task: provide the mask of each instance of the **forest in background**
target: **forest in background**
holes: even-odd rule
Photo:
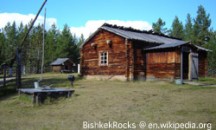
[[[23,46],[21,55],[21,59],[22,65],[24,65],[27,73],[39,73],[41,68],[42,49],[43,39],[43,24],[39,24],[39,25],[33,27],[23,45],[20,45],[29,27],[29,25],[24,25],[21,23],[18,27],[15,22],[11,23],[13,24],[9,23],[3,28],[1,33],[0,34],[0,64],[6,63],[9,67],[17,65],[12,63],[11,62],[12,58],[14,57],[16,53],[16,49],[21,47],[22,46]],[[84,40],[84,37],[82,36],[79,38],[72,34],[68,25],[65,25],[62,31],[58,30],[56,27],[56,25],[52,25],[50,29],[45,31],[45,45],[44,68],[45,72],[51,71],[50,70],[50,63],[54,61],[55,59],[60,58],[70,58],[74,61],[72,62],[78,63],[79,61],[79,47]]]
[[[212,28],[211,27],[211,21],[210,14],[206,12],[204,7],[201,4],[198,8],[196,17],[191,17],[191,16],[188,12],[186,19],[185,24],[182,23],[177,16],[175,17],[173,21],[170,29],[165,28],[166,22],[161,19],[163,18],[159,18],[156,22],[152,24],[152,28],[154,32],[161,33],[174,37],[179,38],[192,43],[206,48],[210,50],[208,54],[208,74],[211,75],[216,75],[216,31]]]
[[[166,22],[159,18],[156,22],[152,24],[152,31],[159,33],[163,33],[167,35],[185,40],[197,45],[202,46],[211,50],[208,56],[209,74],[211,75],[216,74],[216,31],[211,27],[211,23],[210,14],[207,13],[202,5],[200,5],[197,10],[197,14],[194,18],[189,14],[187,14],[185,24],[182,23],[177,16],[174,19],[172,25],[170,29],[165,28]],[[78,37],[76,35],[71,33],[69,26],[66,24],[62,30],[57,29],[56,25],[52,25],[50,29],[45,31],[45,56],[44,60],[45,62],[44,66],[46,72],[50,71],[50,63],[58,58],[62,58],[67,57],[72,59],[75,63],[79,63],[79,47],[84,41],[84,36]],[[23,25],[22,23],[18,25],[14,22],[12,23],[8,23],[5,27],[1,29],[0,36],[0,65],[6,63],[10,66],[12,66],[11,59],[15,56],[16,50],[20,45],[30,25]],[[42,47],[43,37],[43,24],[38,25],[33,27],[29,35],[25,41],[24,46],[22,49],[21,58],[22,56],[22,64],[26,66],[26,71],[29,73],[39,73],[41,68]]]

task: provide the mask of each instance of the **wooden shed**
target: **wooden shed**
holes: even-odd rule
[[[72,72],[74,64],[69,58],[58,58],[50,64],[52,67],[52,71],[55,72]]]
[[[104,24],[83,43],[81,47],[81,74],[88,78],[94,78],[117,79],[125,80],[148,79],[167,79],[172,80],[181,78],[188,79],[196,79],[200,76],[207,76],[207,54],[208,50],[177,38],[170,37],[162,34],[155,33],[151,31],[143,31],[106,24]]]

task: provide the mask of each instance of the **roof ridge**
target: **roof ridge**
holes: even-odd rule
[[[118,29],[128,31],[142,33],[150,34],[154,35],[161,36],[168,38],[176,39],[179,40],[183,40],[180,38],[178,38],[166,35],[162,33],[159,33],[155,32],[152,30],[146,31],[148,30],[141,30],[135,29],[131,27],[127,27],[114,25],[106,23],[105,23],[101,26],[104,27],[104,26]]]

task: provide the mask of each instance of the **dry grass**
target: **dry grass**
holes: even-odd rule
[[[100,121],[105,122],[112,121],[125,122],[130,121],[135,123],[142,121],[163,123],[168,121],[181,122],[188,122],[188,121],[200,123],[212,123],[213,130],[216,126],[216,88],[210,87],[186,86],[188,85],[179,86],[169,83],[160,81],[156,82],[130,82],[112,81],[78,80],[75,84],[75,93],[71,98],[65,99],[60,99],[56,101],[39,106],[33,106],[28,97],[23,95],[19,97],[17,94],[11,96],[0,100],[0,129],[3,130],[13,129],[20,130],[77,130],[82,129],[82,125],[83,121]],[[71,87],[66,78],[68,76],[64,74],[46,74],[44,77],[44,84],[53,83],[55,87]],[[32,76],[27,76],[24,81],[26,87],[39,77],[37,74]]]

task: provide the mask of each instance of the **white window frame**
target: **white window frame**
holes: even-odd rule
[[[99,53],[99,65],[102,66],[107,66],[108,64],[108,51],[102,51],[100,52]]]

